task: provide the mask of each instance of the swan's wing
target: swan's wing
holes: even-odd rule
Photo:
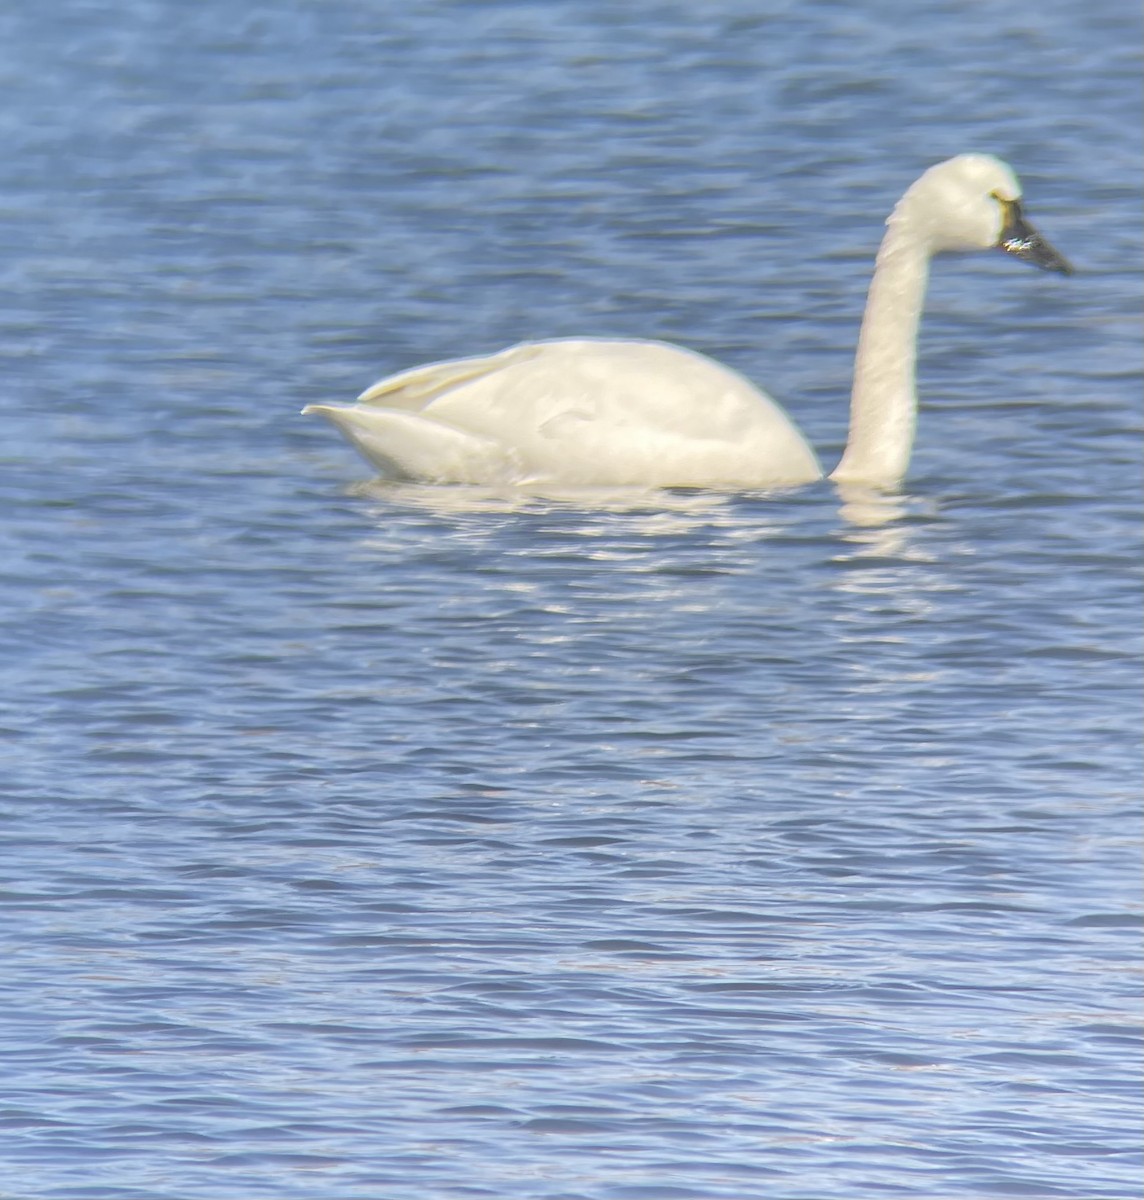
[[[314,405],[305,410],[327,416],[365,457],[390,476],[467,483],[558,481],[586,484],[665,486],[753,486],[804,482],[822,477],[817,459],[780,406],[738,374],[702,355],[660,342],[571,340],[520,344],[498,354],[427,365],[384,379],[363,393],[356,407]]]
[[[304,414],[316,413],[327,418],[364,457],[390,478],[440,482],[466,483],[515,482],[520,474],[514,452],[494,440],[407,412],[358,406],[310,405],[303,409]]]
[[[423,415],[515,448],[523,471],[530,475],[607,483],[665,481],[693,484],[697,480],[798,482],[822,476],[815,455],[780,406],[741,375],[700,354],[660,342],[569,340],[529,344],[484,362],[496,365],[427,400]]]
[[[536,357],[544,352],[544,343],[523,343],[492,355],[471,357],[419,366],[382,379],[369,387],[358,396],[357,403],[382,408],[418,411],[442,395],[465,383],[495,375],[510,365]]]
[[[391,385],[418,399],[421,409],[441,421],[511,443],[531,432],[561,438],[572,423],[586,422],[624,437],[659,428],[687,438],[739,438],[743,429],[767,420],[789,424],[789,419],[772,399],[739,374],[706,356],[667,343],[637,340],[565,339],[522,344],[494,356],[437,364],[400,375],[369,390],[365,396],[384,394],[386,406],[391,405]]]

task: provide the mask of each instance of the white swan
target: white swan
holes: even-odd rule
[[[817,457],[779,404],[736,372],[700,354],[673,345],[639,340],[557,340],[522,344],[493,355],[425,365],[384,379],[363,392],[355,406],[309,405],[302,411],[327,416],[363,455],[389,477],[439,483],[732,488],[803,484],[823,477]],[[889,217],[869,291],[855,362],[848,443],[832,478],[844,482],[891,486],[904,476],[912,449],[916,416],[915,365],[917,332],[931,257],[938,252],[998,248],[1039,267],[1068,274],[1071,266],[1023,219],[1020,184],[1009,166],[993,156],[967,153],[931,167],[908,189]]]

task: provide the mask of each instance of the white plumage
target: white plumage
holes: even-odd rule
[[[779,404],[736,372],[700,354],[662,342],[583,339],[524,343],[494,355],[429,364],[386,378],[363,392],[355,406],[312,405],[303,410],[327,416],[365,457],[388,477],[432,482],[523,486],[675,486],[734,488],[798,485],[823,476],[817,457]],[[856,357],[848,447],[833,477],[845,481],[891,486],[905,473],[914,439],[916,338],[931,256],[938,251],[1000,248],[1046,269],[1069,272],[1068,264],[1023,220],[1018,180],[1007,165],[988,155],[962,155],[930,169],[907,191],[889,218],[870,289]]]

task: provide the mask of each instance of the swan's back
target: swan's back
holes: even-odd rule
[[[817,459],[780,406],[738,374],[700,354],[654,341],[564,340],[522,344],[495,355],[428,365],[385,379],[363,393],[354,409],[314,406],[334,421],[360,450],[390,473],[464,482],[554,482],[591,485],[696,486],[759,486],[803,483],[822,476]],[[439,431],[443,455],[434,475],[431,445],[434,431]],[[402,438],[416,442],[403,461]],[[466,437],[472,453],[466,466]]]

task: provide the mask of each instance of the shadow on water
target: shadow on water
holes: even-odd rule
[[[699,489],[670,489],[635,487],[554,487],[549,489],[448,484],[442,485],[393,481],[377,478],[350,486],[348,494],[380,504],[444,515],[535,513],[556,509],[579,510],[587,514],[623,513],[676,515],[703,523],[714,516],[728,514],[745,499],[768,504],[794,503],[808,497],[812,504],[828,494],[826,481],[807,487],[728,492]],[[838,514],[853,531],[884,531],[886,537],[856,535],[852,540],[871,543],[891,552],[907,528],[901,523],[917,516],[921,498],[893,491],[850,484],[831,485],[838,501]]]
[[[834,551],[834,562],[877,560],[882,563],[933,561],[933,549],[919,546],[918,530],[928,525],[936,509],[933,498],[881,489],[823,483],[804,488],[745,492],[722,492],[692,489],[602,488],[569,488],[545,490],[483,486],[414,484],[376,479],[353,486],[349,494],[371,502],[373,520],[384,527],[392,510],[417,512],[471,529],[473,518],[559,518],[559,528],[571,535],[590,533],[597,538],[603,531],[630,536],[682,538],[705,531],[715,535],[712,548],[730,531],[739,540],[813,540]]]

